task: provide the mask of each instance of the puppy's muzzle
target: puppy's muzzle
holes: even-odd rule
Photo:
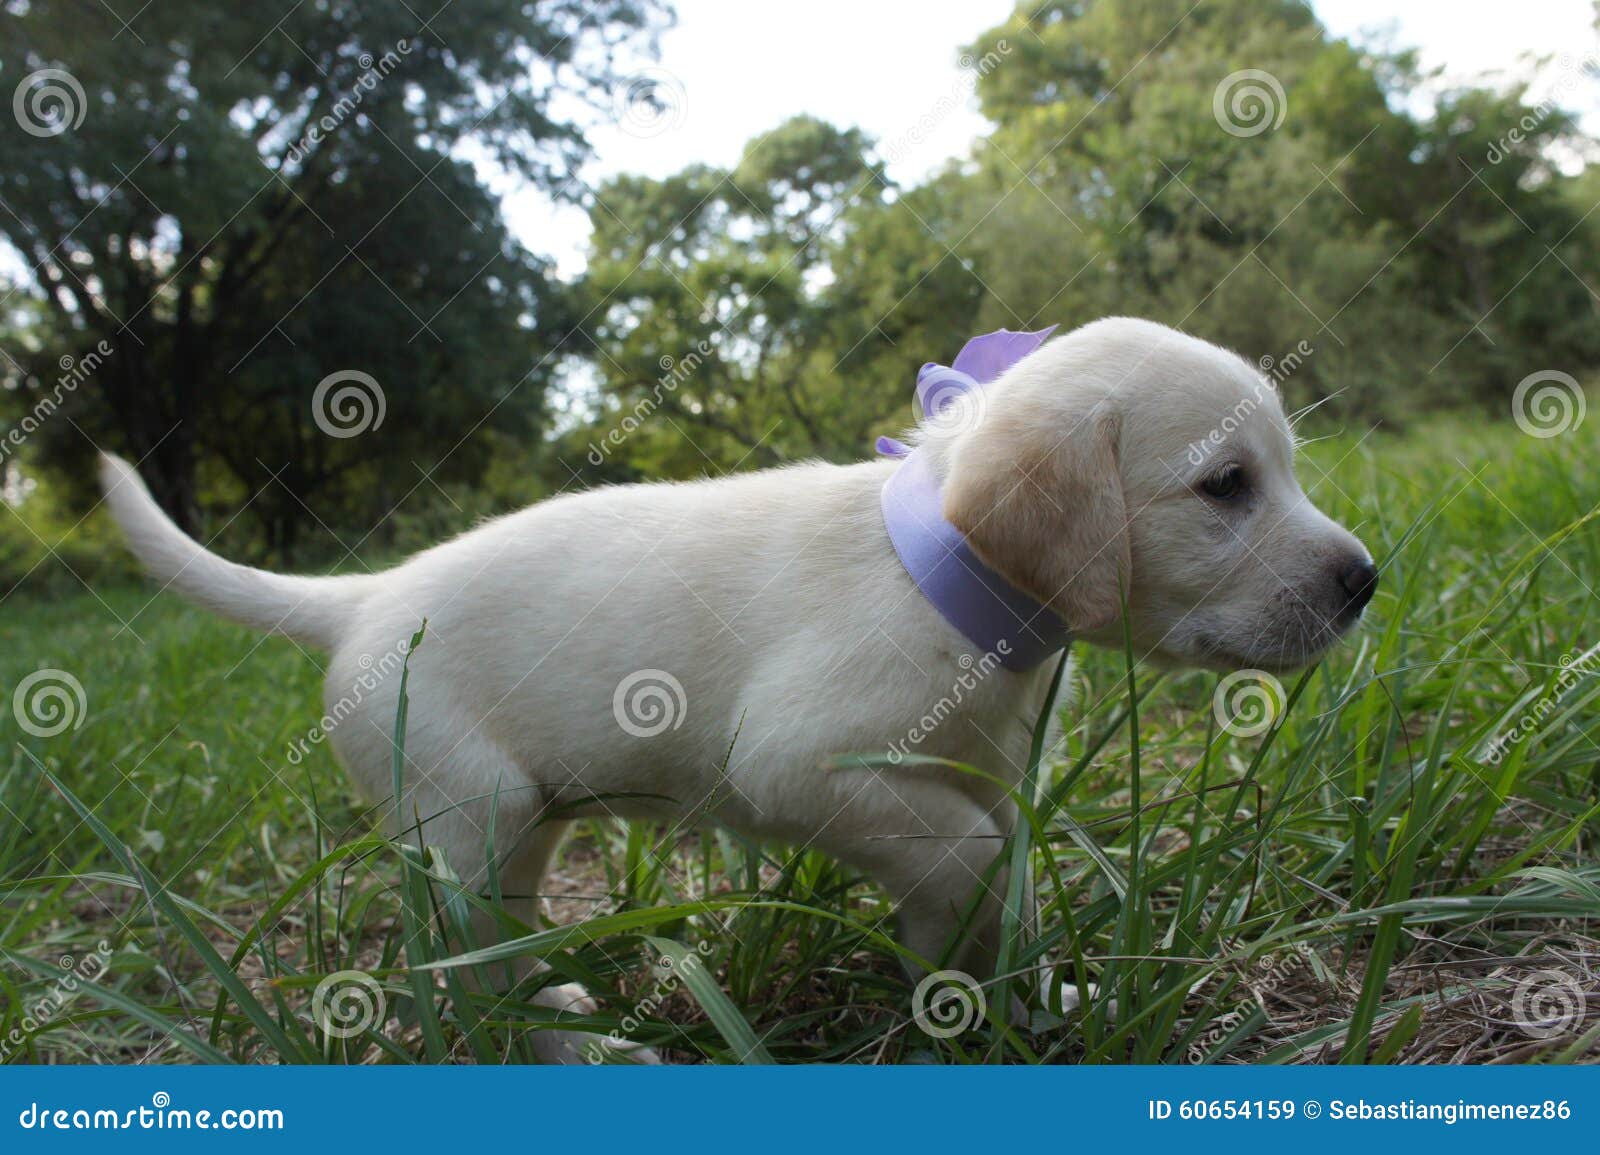
[[[1371,560],[1365,557],[1361,557],[1347,563],[1338,571],[1337,578],[1340,594],[1338,620],[1341,625],[1348,625],[1356,620],[1371,600],[1378,586],[1379,576],[1377,569]]]

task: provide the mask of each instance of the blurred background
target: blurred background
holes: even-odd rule
[[[1075,325],[1111,313],[1153,317],[1239,350],[1279,381],[1296,409],[1326,401],[1308,428],[1403,431],[1438,409],[1503,414],[1531,365],[1583,377],[1600,358],[1596,12],[1591,0],[1547,0],[1511,7],[1351,0],[1089,0],[773,7],[627,0],[302,2],[275,10],[166,0],[149,5],[11,0],[0,15],[0,83],[17,124],[0,133],[0,461],[0,590],[78,582],[120,562],[88,521],[96,446],[132,456],[174,518],[230,555],[284,566],[335,567],[424,545],[483,516],[575,486],[865,456],[874,436],[910,425],[912,373],[981,330]]]

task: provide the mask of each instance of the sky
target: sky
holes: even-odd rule
[[[661,107],[620,99],[618,122],[597,124],[589,134],[596,156],[582,175],[591,186],[620,171],[664,176],[694,162],[731,166],[746,142],[796,113],[808,113],[840,125],[857,125],[878,139],[894,179],[911,183],[954,156],[987,130],[958,59],[961,47],[1006,18],[1014,0],[878,0],[816,0],[797,6],[715,0],[676,0],[678,23],[661,38],[661,58],[635,72],[639,86],[656,94]],[[1318,16],[1334,36],[1419,49],[1424,66],[1444,66],[1448,79],[1468,79],[1495,72],[1508,79],[1528,70],[1518,59],[1528,53],[1556,56],[1545,75],[1551,87],[1559,83],[1560,56],[1580,60],[1598,50],[1590,0],[1312,0]],[[556,256],[561,274],[582,271],[588,220],[584,210],[506,186],[506,211],[512,229],[531,250]],[[1585,112],[1590,129],[1600,129],[1600,109],[1583,107],[1580,99],[1594,94],[1568,85],[1565,104]],[[945,115],[927,116],[935,108],[950,109]]]

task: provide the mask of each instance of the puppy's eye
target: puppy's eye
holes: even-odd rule
[[[1218,500],[1229,500],[1242,494],[1246,488],[1246,479],[1244,469],[1238,465],[1230,465],[1209,476],[1201,482],[1201,488],[1206,495]]]

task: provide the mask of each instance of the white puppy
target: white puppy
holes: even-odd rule
[[[914,584],[886,534],[880,494],[900,463],[808,464],[699,482],[616,486],[556,498],[490,522],[379,575],[287,577],[235,565],[209,553],[170,524],[126,463],[106,457],[102,475],[111,509],[150,572],[219,614],[329,651],[326,697],[335,749],[369,800],[389,799],[398,680],[392,656],[426,618],[427,638],[410,660],[406,791],[398,825],[425,815],[425,835],[466,879],[483,880],[491,811],[503,892],[531,899],[569,821],[585,815],[720,822],[755,838],[818,848],[878,878],[898,902],[901,942],[932,965],[949,955],[970,903],[977,911],[960,943],[962,965],[981,971],[993,951],[998,905],[980,883],[1016,817],[1003,792],[975,777],[915,763],[889,769],[825,769],[836,754],[905,751],[971,763],[1009,782],[1019,777],[1052,670],[1048,661],[1023,671],[996,666]],[[1317,657],[1358,617],[1377,580],[1365,548],[1311,505],[1292,472],[1293,440],[1274,389],[1238,356],[1151,322],[1109,318],[1043,344],[992,382],[970,420],[924,422],[916,451],[938,479],[944,516],[992,571],[1052,611],[1075,637],[1121,649],[1126,625],[1137,654],[1192,666],[1289,668]]]

